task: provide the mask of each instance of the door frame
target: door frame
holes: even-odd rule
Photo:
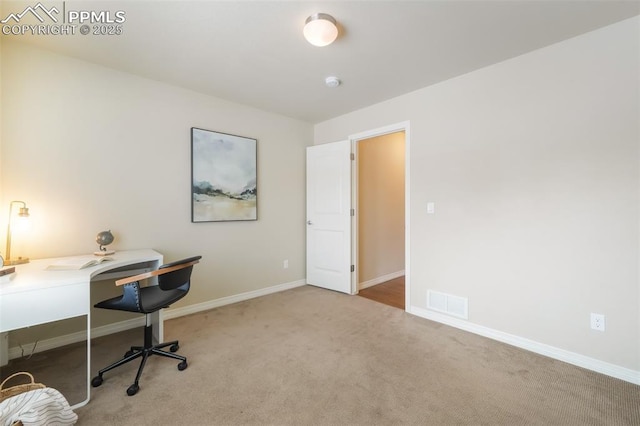
[[[351,258],[352,265],[358,265],[357,261],[358,257],[358,217],[359,211],[357,203],[358,197],[358,188],[357,175],[358,165],[357,144],[359,141],[398,132],[404,131],[405,135],[405,257],[405,311],[411,313],[410,244],[410,121],[405,121],[370,130],[357,133],[349,136],[348,138],[351,144],[351,151],[354,155],[354,163],[351,168],[352,178],[352,197],[351,204],[355,210],[355,214],[353,218],[351,230],[352,243]],[[359,268],[356,266],[352,281],[352,294],[357,294],[359,290]]]

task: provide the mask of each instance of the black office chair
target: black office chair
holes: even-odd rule
[[[174,354],[179,348],[178,341],[165,342],[154,346],[151,319],[151,314],[167,307],[182,298],[188,293],[190,286],[190,278],[193,267],[200,260],[202,256],[195,256],[160,266],[157,270],[115,281],[117,285],[123,285],[123,295],[96,303],[95,307],[100,308],[142,313],[145,314],[146,324],[144,330],[144,346],[133,346],[125,353],[124,358],[99,371],[97,376],[92,379],[92,387],[99,387],[102,383],[104,373],[142,356],[142,359],[134,383],[126,390],[129,396],[135,395],[139,389],[139,380],[148,357],[154,354],[176,359],[181,361],[178,365],[178,370],[182,371],[188,367],[186,357]],[[138,281],[155,276],[158,276],[158,285],[140,286]],[[169,346],[171,353],[161,349]]]

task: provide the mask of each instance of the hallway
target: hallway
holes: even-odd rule
[[[402,276],[377,285],[375,285],[359,291],[358,295],[387,305],[405,310],[405,277]]]

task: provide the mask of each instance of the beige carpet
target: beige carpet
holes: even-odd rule
[[[640,425],[640,387],[407,314],[403,311],[365,299],[306,286],[166,322],[165,335],[167,339],[180,338],[180,352],[189,358],[189,369],[177,371],[177,361],[156,357],[150,359],[141,380],[139,393],[132,397],[126,396],[126,389],[133,381],[137,364],[123,367],[106,374],[104,384],[92,390],[92,400],[87,406],[77,410],[80,425],[159,425],[170,424],[193,425]],[[141,330],[95,339],[92,347],[94,371],[123,354],[127,346],[141,340]],[[81,347],[63,359],[49,356],[47,364],[59,372],[78,370]]]

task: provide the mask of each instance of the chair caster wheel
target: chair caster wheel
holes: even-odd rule
[[[171,352],[175,352],[178,351],[179,347],[178,343],[170,346],[170,350]]]
[[[91,384],[93,387],[97,387],[101,385],[103,383],[103,379],[101,376],[97,376],[92,379]]]
[[[187,362],[186,360],[179,363],[177,368],[181,371],[186,369],[188,366]]]
[[[127,394],[128,396],[132,396],[136,394],[138,391],[139,390],[139,386],[138,385],[134,383],[127,389]]]

